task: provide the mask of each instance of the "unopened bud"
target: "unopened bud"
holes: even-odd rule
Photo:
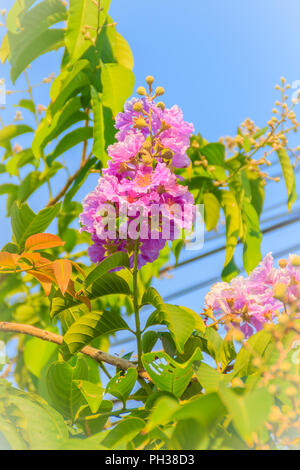
[[[280,300],[282,300],[285,296],[287,291],[287,287],[286,284],[282,283],[276,283],[273,289],[273,291],[274,297]]]
[[[133,106],[133,110],[139,112],[143,112],[143,103],[140,101],[138,101],[134,103]]]
[[[287,265],[287,260],[285,259],[280,259],[278,263],[280,268],[285,268]]]
[[[150,86],[152,85],[154,81],[154,77],[149,75],[150,76],[147,76],[145,80],[146,80],[146,83]]]
[[[157,107],[163,110],[165,109],[165,104],[162,102],[158,102],[156,105]]]
[[[162,87],[157,87],[155,90],[155,96],[162,96],[165,92],[164,88]]]
[[[290,261],[293,266],[298,267],[300,266],[300,256],[295,254],[291,255],[290,256]]]
[[[147,93],[145,88],[141,86],[142,87],[138,87],[137,91],[137,95],[138,94],[142,96],[147,96]]]

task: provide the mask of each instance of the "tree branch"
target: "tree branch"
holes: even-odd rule
[[[55,344],[62,345],[63,343],[63,336],[41,329],[31,325],[15,323],[5,322],[0,322],[0,332],[6,332],[24,334],[36,337],[42,340],[51,342]],[[111,355],[93,347],[89,346],[85,346],[80,352],[90,357],[99,363],[104,362],[124,370],[134,367],[135,369],[137,365],[125,359],[121,358]],[[140,377],[150,380],[148,375],[144,370],[139,372]]]

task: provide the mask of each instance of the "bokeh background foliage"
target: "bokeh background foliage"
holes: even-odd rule
[[[6,181],[0,185],[1,203],[6,199],[6,212],[11,221],[12,237],[2,249],[0,283],[1,321],[22,325],[24,335],[4,325],[0,335],[13,353],[7,366],[3,367],[0,385],[0,444],[2,448],[25,449],[116,449],[155,448],[184,449],[257,448],[299,445],[299,431],[293,380],[298,374],[298,366],[292,363],[278,380],[266,379],[265,373],[271,363],[276,370],[281,370],[282,358],[278,356],[277,339],[288,349],[299,335],[295,320],[256,334],[243,346],[211,326],[206,326],[199,313],[183,307],[166,303],[151,285],[153,278],[161,275],[171,256],[178,264],[184,244],[181,240],[166,247],[157,261],[142,268],[139,274],[140,305],[145,309],[146,319],[142,339],[143,369],[136,370],[135,346],[117,356],[109,355],[110,340],[122,330],[132,335],[132,275],[126,255],[113,255],[100,269],[90,265],[85,253],[90,238],[78,230],[78,217],[82,209],[77,194],[88,178],[93,178],[107,163],[107,146],[114,142],[114,118],[134,89],[133,59],[130,47],[109,14],[110,2],[106,0],[70,0],[69,4],[58,0],[22,0],[15,3],[3,16],[6,28],[0,50],[1,63],[9,64],[11,80],[14,85],[7,93],[19,97],[18,82],[25,86],[20,99],[15,102],[16,114],[11,124],[1,123],[0,142],[3,156],[0,169]],[[264,205],[265,187],[273,177],[268,175],[265,151],[279,162],[287,193],[287,211],[297,200],[294,168],[298,158],[288,144],[287,135],[299,127],[283,96],[275,119],[259,129],[249,121],[238,129],[233,141],[209,142],[199,134],[192,137],[189,153],[192,163],[188,169],[180,170],[197,202],[205,204],[205,225],[208,232],[218,228],[221,218],[225,219],[226,249],[221,278],[228,281],[239,272],[234,257],[237,246],[244,246],[238,265],[249,272],[260,262],[262,235],[260,220]],[[54,51],[60,51],[60,70],[55,76],[46,70],[40,83],[35,83],[29,66]],[[34,211],[30,208],[31,200],[40,189],[47,192],[48,203]],[[34,99],[35,89],[49,87],[49,106],[38,105]],[[288,425],[281,430],[276,410],[285,405]],[[44,266],[34,264],[33,250],[42,253]],[[16,256],[22,255],[14,274],[9,274]],[[50,231],[59,238],[44,238],[37,234]],[[55,267],[53,277],[45,271],[47,262]],[[109,272],[114,267],[125,267],[117,273]],[[25,137],[25,149],[16,142]],[[79,351],[90,344],[92,349]],[[287,91],[282,80],[283,95]]]

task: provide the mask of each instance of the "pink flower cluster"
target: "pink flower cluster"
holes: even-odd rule
[[[223,282],[215,284],[205,298],[206,307],[210,309],[215,313],[223,315],[225,324],[229,324],[239,326],[246,338],[253,334],[254,330],[258,331],[262,329],[264,323],[271,321],[279,314],[284,311],[285,305],[299,302],[300,294],[300,268],[299,257],[296,255],[290,255],[287,261],[281,260],[279,269],[273,266],[273,258],[270,252],[260,264],[246,279],[241,276],[235,278],[229,283]]]
[[[149,223],[153,217],[153,206],[160,207],[159,228],[153,235],[150,222],[146,227],[139,226],[139,246],[138,267],[155,260],[167,241],[174,239],[176,230],[191,229],[194,215],[191,207],[187,215],[186,206],[193,206],[193,197],[174,172],[174,168],[189,166],[189,159],[186,153],[194,126],[184,121],[182,112],[177,105],[167,110],[162,103],[155,104],[150,95],[139,99],[134,98],[125,104],[124,111],[116,116],[115,125],[118,131],[116,135],[117,142],[108,147],[108,153],[111,158],[99,179],[97,187],[84,198],[83,211],[80,217],[83,230],[91,233],[93,244],[88,251],[91,260],[95,263],[99,262],[107,256],[117,251],[129,252],[133,263],[133,252],[136,236],[128,231],[131,222],[139,222],[141,214]],[[112,207],[116,213],[118,224],[117,233],[108,226],[107,219],[104,215],[108,207]],[[164,234],[162,228],[167,221],[171,229],[169,235]],[[124,206],[128,209],[125,218],[121,215]],[[127,236],[121,235],[126,227]],[[174,211],[174,206],[182,210]]]

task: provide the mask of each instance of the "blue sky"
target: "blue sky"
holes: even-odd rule
[[[196,131],[200,132],[210,141],[216,141],[221,136],[234,134],[238,125],[247,117],[251,117],[258,125],[263,126],[270,117],[274,102],[277,98],[274,86],[282,75],[292,82],[300,79],[299,45],[300,41],[299,16],[300,8],[298,0],[247,0],[212,0],[208,2],[201,0],[189,0],[185,2],[177,0],[127,0],[112,0],[110,14],[118,24],[118,29],[128,41],[132,49],[135,61],[136,86],[143,84],[144,77],[149,74],[153,75],[157,83],[166,89],[165,101],[167,105],[177,104],[183,108],[185,119],[194,123]],[[165,297],[187,287],[219,275],[225,254],[221,253],[191,264],[174,272],[172,278],[155,282]],[[266,236],[263,242],[263,253],[287,249],[299,242],[300,224],[295,224]],[[289,217],[285,203],[286,197],[284,183],[270,184],[267,192],[266,207],[276,206],[264,216],[278,220],[279,213]],[[28,73],[33,84],[51,72],[58,72],[60,53],[51,53],[47,58],[36,62]],[[193,290],[189,295],[181,295],[173,301],[200,311],[207,288]],[[0,245],[4,245],[10,238],[9,222],[5,217],[5,202],[0,198],[0,216],[1,220]],[[42,188],[29,201],[34,210],[41,209],[47,200],[46,188]],[[37,103],[47,104],[49,89],[45,86],[34,91]],[[8,97],[7,110],[1,115],[7,124],[16,111],[12,105],[16,97]],[[78,196],[82,197],[95,186],[96,176],[91,176],[81,190]],[[80,158],[79,154],[67,154],[66,159],[71,168],[76,168]],[[206,241],[203,252],[223,244],[224,238],[214,241]],[[5,78],[9,89],[9,70],[7,64],[0,67],[0,78]],[[57,177],[54,193],[58,192],[66,177],[62,175]],[[12,2],[7,0],[0,0],[2,8],[9,8]],[[21,77],[17,82],[18,89],[24,88],[24,83]],[[0,176],[0,183],[8,181],[7,177]],[[297,134],[292,142],[297,145],[299,138]],[[183,259],[192,255],[184,252]]]

